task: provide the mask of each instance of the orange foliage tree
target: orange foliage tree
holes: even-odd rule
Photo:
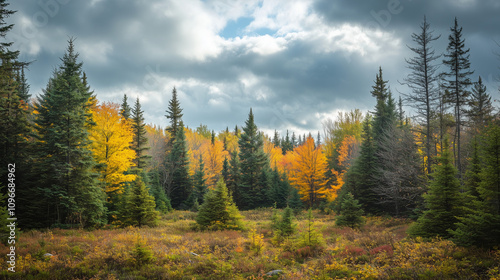
[[[213,144],[209,141],[202,146],[203,153],[202,151],[203,160],[205,167],[205,175],[206,183],[209,188],[215,188],[217,182],[221,173],[223,166],[224,158],[228,157],[229,154],[228,151],[224,150],[224,146],[221,141],[215,140]]]
[[[282,163],[283,159],[283,155],[282,150],[280,147],[276,147],[272,142],[267,139],[265,139],[263,148],[265,153],[268,155],[271,169],[273,169],[277,168],[280,173],[284,172],[284,167]]]
[[[342,141],[338,150],[338,157],[337,170],[333,169],[331,171],[336,179],[336,183],[332,186],[332,190],[336,190],[329,193],[328,201],[333,201],[337,196],[337,192],[343,185],[345,181],[345,175],[350,167],[352,161],[358,154],[359,145],[359,141],[355,137],[351,135],[346,135]]]
[[[315,147],[314,139],[309,136],[304,144],[295,148],[290,156],[285,157],[291,162],[285,163],[288,168],[289,179],[293,186],[298,189],[299,193],[302,195],[302,199],[308,203],[310,207],[315,206],[320,198],[329,198],[334,191],[327,184],[328,181],[326,176],[327,168],[327,161],[321,147]]]
[[[132,160],[135,156],[135,152],[129,147],[133,137],[130,123],[121,117],[119,113],[119,105],[114,103],[105,102],[92,108],[93,119],[96,125],[90,130],[91,149],[95,160],[102,166],[99,171],[100,175],[100,180],[105,183],[105,190],[108,194],[112,192],[121,193],[123,190],[123,183],[135,180],[136,175],[130,174],[124,174],[133,164]]]

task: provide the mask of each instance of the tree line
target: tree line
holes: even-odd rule
[[[410,232],[415,235],[451,238],[462,244],[491,246],[499,244],[500,228],[500,128],[498,112],[480,76],[473,84],[469,58],[461,28],[456,19],[450,31],[448,47],[442,57],[442,72],[432,45],[441,36],[435,36],[425,18],[418,33],[412,34],[414,45],[409,47],[416,56],[406,60],[411,73],[401,82],[411,89],[396,101],[380,67],[370,92],[377,104],[367,115],[355,110],[340,113],[336,120],[325,120],[323,136],[286,134],[282,137],[276,130],[272,138],[259,131],[251,108],[243,126],[216,132],[204,125],[194,128],[186,127],[183,121],[183,110],[174,87],[165,114],[169,124],[166,129],[146,124],[140,100],[130,101],[125,94],[121,104],[99,101],[87,81],[87,77],[71,39],[58,67],[39,96],[32,99],[24,72],[29,63],[19,61],[19,52],[10,50],[12,43],[1,43],[0,114],[0,147],[2,166],[16,162],[16,214],[21,228],[66,227],[99,227],[106,224],[125,225],[155,225],[160,214],[176,209],[197,211],[203,203],[207,192],[224,183],[229,191],[227,195],[238,209],[245,210],[273,206],[298,210],[304,207],[342,214],[342,204],[359,206],[366,214],[416,218],[417,222]],[[5,23],[5,19],[13,14],[5,0],[0,0],[0,34],[3,39],[13,26]],[[415,118],[409,118],[403,110],[405,104],[414,108]],[[0,174],[4,188],[7,181],[7,170],[1,169]]]

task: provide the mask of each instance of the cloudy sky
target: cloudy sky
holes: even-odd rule
[[[46,0],[35,1],[16,0],[8,7],[18,11],[8,20],[16,26],[8,37],[22,53],[22,59],[33,62],[27,74],[33,96],[40,93],[66,50],[68,37],[77,38],[75,43],[91,86],[101,101],[120,102],[124,94],[134,99],[138,96],[145,111],[146,121],[165,127],[168,122],[164,116],[173,86],[177,88],[184,114],[184,122],[192,128],[202,123],[217,131],[243,124],[252,106],[258,127],[267,132],[277,129],[282,132],[289,129],[298,133],[322,131],[322,120],[335,117],[338,111],[358,108],[364,111],[370,110],[375,104],[370,92],[377,69],[381,66],[393,92],[408,92],[408,88],[399,84],[408,73],[404,59],[413,56],[406,45],[414,46],[410,34],[421,31],[419,27],[425,14],[436,35],[443,35],[434,45],[438,53],[444,52],[448,43],[449,30],[456,15],[462,28],[469,49],[474,82],[480,74],[494,99],[500,99],[498,78],[500,61],[495,54],[500,52],[500,1],[494,0],[356,0],[344,1],[322,0]]]

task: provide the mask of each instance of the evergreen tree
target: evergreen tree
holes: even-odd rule
[[[188,163],[187,150],[184,129],[183,122],[181,121],[177,129],[177,133],[174,139],[172,150],[168,155],[167,161],[169,165],[168,168],[171,180],[167,186],[167,194],[174,209],[179,209],[186,208],[185,201],[186,203],[192,188],[188,170]]]
[[[434,108],[439,97],[437,86],[438,75],[436,73],[438,66],[433,63],[440,58],[440,55],[436,55],[434,50],[431,46],[432,42],[438,40],[440,36],[434,36],[429,24],[424,15],[424,20],[421,26],[421,33],[412,33],[412,40],[416,43],[417,47],[409,47],[410,50],[414,52],[416,56],[406,61],[411,72],[404,80],[405,84],[412,90],[412,94],[404,94],[407,102],[416,112],[418,117],[418,121],[422,124],[424,129],[422,132],[425,138],[425,148],[427,160],[427,174],[431,173],[431,151],[432,135],[431,122],[434,112]]]
[[[131,114],[131,109],[129,105],[127,100],[128,100],[126,95],[125,93],[122,102],[120,111],[120,115],[126,120],[127,120],[130,118]]]
[[[320,133],[318,130],[316,145],[316,147],[319,147],[321,144],[321,138]]]
[[[139,226],[140,227],[145,225],[152,226],[156,226],[158,222],[159,212],[155,210],[156,206],[154,197],[150,195],[142,179],[138,176],[134,182],[130,190],[126,199],[126,208],[125,210],[126,216],[122,218],[125,225]]]
[[[481,170],[482,170],[480,157],[479,152],[479,144],[476,136],[472,142],[472,155],[468,165],[468,168],[465,174],[464,181],[464,185],[468,195],[470,195],[472,199],[479,199],[480,197],[479,191],[480,175]]]
[[[176,137],[177,133],[179,129],[180,123],[182,120],[182,115],[183,117],[182,111],[179,100],[177,98],[177,92],[175,87],[174,86],[172,93],[172,97],[170,101],[169,102],[168,109],[166,110],[167,114],[166,116],[170,121],[170,125],[167,129],[171,137],[171,139],[175,137]]]
[[[25,76],[25,71],[26,65],[21,65],[21,69],[22,70],[18,71],[17,80],[16,78],[18,85],[18,95],[22,101],[26,104],[30,103],[31,94],[29,92],[30,85],[29,85]]]
[[[266,186],[261,186],[262,180],[262,171],[268,168],[268,159],[263,149],[263,136],[258,132],[257,127],[254,122],[254,116],[251,109],[248,118],[243,129],[244,132],[239,140],[240,154],[239,152],[241,175],[241,180],[238,192],[239,200],[235,203],[242,209],[252,209],[258,207],[263,198],[262,195],[268,189],[262,189]]]
[[[353,228],[357,228],[364,224],[365,221],[363,217],[362,218],[363,212],[361,206],[351,193],[348,193],[344,198],[341,204],[341,213],[336,219],[336,226],[347,226]]]
[[[315,228],[314,223],[314,219],[311,207],[308,211],[307,222],[306,227],[302,233],[301,234],[299,243],[301,247],[309,246],[315,249],[324,246],[324,242],[323,235]]]
[[[242,217],[237,208],[234,204],[222,179],[217,182],[216,188],[205,194],[204,201],[200,208],[197,216],[195,220],[201,229],[217,230],[228,229],[239,230],[243,229],[243,225],[241,221]]]
[[[160,178],[158,170],[153,170],[148,173],[150,183],[151,187],[150,190],[150,194],[154,197],[155,201],[156,209],[161,213],[166,213],[173,210],[170,201],[167,196],[160,182]]]
[[[292,131],[292,136],[290,141],[291,145],[290,146],[292,151],[296,146],[297,146],[295,133],[293,132]]]
[[[455,132],[456,142],[456,165],[458,170],[458,174],[461,179],[462,173],[462,163],[461,156],[462,152],[461,147],[461,135],[462,115],[465,111],[470,93],[467,89],[471,84],[470,77],[473,73],[470,69],[469,53],[470,49],[465,49],[465,39],[462,39],[462,27],[458,26],[457,18],[455,18],[454,25],[451,29],[451,33],[449,37],[449,43],[447,49],[447,53],[444,54],[443,64],[449,67],[449,71],[442,74],[448,78],[443,86],[450,92],[446,99],[455,106],[455,116],[456,128]]]
[[[284,139],[283,138],[281,142],[283,154],[286,154],[286,152],[294,150],[291,142],[290,139],[288,130],[287,129],[286,135]]]
[[[285,174],[281,175],[277,169],[278,168],[274,168],[271,174],[271,186],[268,195],[270,202],[274,203],[277,208],[285,208],[287,205],[287,201],[289,194],[290,190],[290,186]]]
[[[42,195],[39,199],[43,201],[46,226],[55,223],[77,223],[83,226],[103,224],[105,215],[103,189],[98,185],[97,174],[93,172],[95,162],[89,149],[89,130],[92,125],[92,116],[89,108],[92,104],[92,93],[89,89],[81,69],[82,63],[77,62],[78,55],[74,49],[74,39],[70,39],[68,48],[62,59],[62,64],[54,73],[42,95],[38,98],[36,106],[38,113],[35,120],[38,136],[38,159],[39,189]]]
[[[33,181],[30,173],[33,162],[29,145],[28,140],[32,127],[28,120],[30,114],[28,104],[28,99],[27,92],[23,91],[23,87],[29,87],[26,82],[19,77],[19,71],[23,69],[28,65],[18,60],[19,52],[11,50],[13,42],[5,42],[6,36],[12,29],[14,25],[6,23],[8,17],[16,12],[7,8],[9,4],[4,0],[0,0],[0,112],[0,167],[0,184],[8,184],[8,164],[15,164],[16,173],[15,184],[23,187],[16,190],[17,211],[15,214],[19,219],[20,225],[30,225],[26,213],[38,214],[38,201],[36,200],[38,196],[32,188],[38,187]],[[7,199],[0,200],[0,208],[6,206]],[[7,188],[4,188],[0,191],[0,195],[7,195]],[[2,226],[8,221],[4,219],[0,221],[0,226]],[[21,205],[20,200],[26,203]]]
[[[471,127],[477,130],[483,128],[493,120],[494,114],[494,109],[492,105],[491,96],[487,92],[487,88],[483,83],[481,78],[479,75],[478,81],[474,83],[468,105],[469,105],[469,110],[466,111],[471,123]]]
[[[273,143],[275,147],[280,147],[280,142],[279,135],[277,131],[278,130],[275,130],[273,139]]]
[[[368,115],[363,123],[362,140],[360,151],[360,155],[349,170],[348,175],[349,180],[346,181],[346,186],[361,203],[365,211],[369,213],[377,213],[379,208],[377,196],[376,195],[374,189],[377,185],[373,177],[377,172],[377,168],[375,144],[371,123],[371,117]]]
[[[297,189],[292,187],[290,187],[290,193],[287,202],[288,206],[297,214],[298,213],[302,210],[304,206],[299,193]]]
[[[482,247],[491,248],[500,245],[500,127],[497,125],[492,125],[486,132],[485,141],[482,153],[482,159],[484,166],[480,173],[480,181],[477,187],[480,198],[474,201],[468,210],[468,214],[459,219],[456,230],[452,232],[454,241],[459,244],[465,246],[473,245]]]
[[[278,224],[274,226],[275,229],[273,238],[275,242],[280,243],[286,238],[287,238],[293,235],[296,231],[296,225],[293,221],[293,209],[287,206],[284,210],[280,220],[279,220]]]
[[[427,192],[424,196],[425,203],[427,210],[419,217],[417,221],[409,230],[409,235],[428,237],[440,236],[446,238],[451,237],[450,230],[456,229],[456,224],[458,221],[457,216],[461,216],[462,212],[461,208],[464,202],[462,194],[460,192],[460,183],[457,177],[457,169],[453,166],[449,148],[448,139],[445,138],[441,155],[438,159],[438,165],[434,167],[434,172]]]
[[[134,108],[132,110],[132,119],[133,141],[131,147],[134,150],[136,155],[133,161],[137,169],[141,169],[145,168],[147,161],[150,157],[144,153],[150,148],[147,146],[148,140],[146,136],[146,130],[144,120],[143,112],[140,105],[139,98],[137,98]]]
[[[223,165],[221,173],[223,179],[227,186],[228,182],[229,175],[230,173],[229,168],[229,162],[226,155],[226,157],[224,157]]]

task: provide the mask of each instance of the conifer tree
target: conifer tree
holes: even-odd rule
[[[464,177],[464,185],[468,195],[470,195],[472,199],[480,199],[479,188],[479,183],[481,182],[480,177],[481,170],[482,170],[480,157],[479,152],[479,144],[476,136],[472,141],[472,155],[468,165],[468,167]]]
[[[240,165],[238,153],[237,151],[234,151],[231,156],[231,159],[229,165],[229,171],[227,183],[227,187],[229,191],[230,195],[232,195],[233,201],[237,202],[240,201],[239,188],[241,182],[241,178]]]
[[[261,194],[268,190],[263,190],[263,186],[258,183],[262,183],[262,171],[268,168],[268,159],[263,149],[263,136],[258,132],[257,127],[254,122],[254,116],[251,109],[248,118],[243,129],[244,132],[239,140],[240,153],[239,154],[241,174],[241,180],[238,192],[239,200],[235,203],[242,209],[252,209],[258,207],[262,198]]]
[[[200,207],[196,218],[196,222],[201,229],[217,230],[228,229],[239,230],[243,229],[242,217],[237,208],[228,194],[228,189],[221,178],[217,183],[215,189],[205,194],[204,201]]]
[[[363,212],[361,206],[351,193],[347,193],[342,202],[341,203],[341,213],[336,219],[336,226],[347,226],[353,228],[359,227],[364,224],[365,221],[363,217],[362,218]]]
[[[180,123],[182,120],[182,115],[183,117],[182,111],[179,100],[177,98],[177,92],[175,87],[174,86],[172,93],[172,97],[170,101],[169,102],[167,111],[166,109],[167,114],[166,116],[170,121],[170,125],[167,129],[167,130],[172,138],[176,137],[177,133],[179,129]]]
[[[228,182],[229,174],[229,162],[226,155],[226,157],[224,157],[223,165],[221,173],[223,179],[227,186]]]
[[[125,210],[126,216],[122,218],[125,225],[129,225],[136,226],[140,227],[145,225],[152,226],[156,226],[158,222],[159,212],[155,209],[156,207],[154,197],[150,195],[146,186],[139,175],[132,185],[130,190],[126,199],[126,208]]]
[[[131,147],[135,152],[135,158],[133,161],[137,169],[144,169],[150,156],[146,155],[145,152],[150,148],[147,146],[148,140],[146,134],[146,130],[145,126],[143,113],[144,113],[141,109],[141,105],[138,97],[132,110],[132,123],[133,139]]]
[[[419,217],[417,221],[409,230],[410,235],[426,237],[433,237],[438,236],[448,238],[451,236],[450,231],[456,229],[457,217],[462,215],[461,207],[463,206],[464,202],[463,196],[460,192],[460,183],[457,177],[457,169],[453,166],[451,156],[449,150],[449,143],[447,138],[445,138],[441,155],[438,159],[438,165],[434,167],[434,172],[428,190],[427,194],[424,194],[425,205],[427,210]]]
[[[151,185],[150,190],[150,194],[154,197],[155,201],[156,209],[161,213],[166,213],[173,210],[170,201],[165,192],[165,191],[160,182],[160,178],[159,173],[157,170],[153,170],[148,173],[150,185]]]
[[[77,223],[83,226],[103,224],[104,220],[104,194],[102,188],[98,185],[97,174],[93,172],[95,162],[89,149],[89,129],[92,123],[90,108],[93,93],[89,90],[85,77],[82,73],[82,63],[77,62],[78,55],[74,49],[74,39],[70,39],[67,50],[62,59],[62,64],[54,73],[42,95],[38,98],[36,106],[38,113],[35,120],[38,137],[39,187],[43,196],[39,198],[45,203],[44,219],[48,225],[55,223]]]
[[[296,232],[296,228],[297,226],[293,221],[294,217],[293,216],[293,209],[287,206],[284,210],[280,220],[279,220],[278,224],[273,227],[277,230],[275,230],[273,238],[275,242],[280,243],[286,238],[290,237],[291,236]]]
[[[131,109],[129,105],[127,100],[128,100],[126,95],[125,93],[122,102],[120,111],[120,115],[126,120],[127,120],[130,118],[131,114]]]
[[[470,126],[478,130],[483,128],[493,120],[494,114],[494,109],[492,105],[491,96],[487,93],[487,89],[482,80],[480,75],[478,81],[474,83],[470,97],[469,104],[469,110],[465,111],[470,119]]]
[[[302,210],[304,206],[300,196],[299,192],[296,188],[290,187],[290,193],[288,197],[287,204],[292,210],[293,208],[294,213],[298,213]]]
[[[447,49],[447,53],[444,54],[443,64],[449,67],[449,71],[442,74],[448,78],[444,85],[445,89],[449,91],[449,93],[446,97],[448,102],[452,103],[455,109],[455,121],[456,127],[455,131],[456,143],[456,165],[458,170],[458,174],[461,179],[462,173],[462,162],[461,157],[462,151],[461,147],[462,115],[465,111],[470,94],[467,88],[471,85],[470,76],[474,73],[470,69],[469,53],[470,49],[465,49],[465,39],[462,39],[462,27],[458,26],[457,18],[455,18],[454,25],[450,30],[449,43]]]
[[[167,194],[171,202],[173,208],[176,209],[186,208],[187,205],[184,204],[187,200],[191,192],[192,187],[188,171],[188,165],[187,150],[184,129],[182,120],[177,127],[177,133],[174,139],[173,146],[167,157],[168,157],[167,161],[169,165],[168,168],[171,180],[167,186]]]
[[[306,226],[300,236],[300,244],[302,247],[307,246],[309,246],[315,249],[316,249],[323,246],[324,242],[323,235],[315,228],[314,223],[314,219],[311,207],[308,211],[307,222]]]
[[[280,143],[279,134],[277,131],[278,130],[275,130],[273,139],[273,143],[275,147],[280,147]]]
[[[500,126],[496,125],[492,125],[487,130],[485,136],[484,146],[482,150],[482,159],[484,166],[479,175],[480,181],[477,188],[480,197],[470,205],[468,212],[464,217],[460,217],[455,231],[452,231],[454,241],[459,244],[465,246],[469,246],[473,245],[482,247],[491,248],[500,245]]]

